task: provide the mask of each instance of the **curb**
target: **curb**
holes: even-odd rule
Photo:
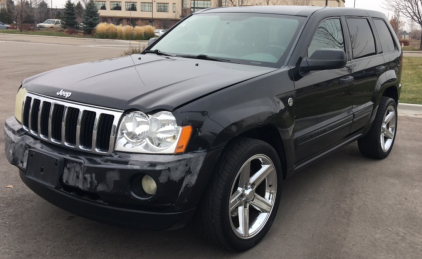
[[[136,40],[128,40],[110,39],[104,39],[92,38],[74,37],[71,36],[67,37],[56,36],[42,35],[35,35],[23,34],[5,33],[0,33],[0,35],[10,35],[15,36],[13,35],[21,36],[40,37],[57,38],[61,38],[61,39],[65,38],[69,38],[81,40],[104,41],[102,42],[112,42],[126,43],[134,42]],[[146,40],[140,40],[135,42],[139,43],[148,43],[148,41]]]
[[[401,115],[405,116],[418,117],[422,118],[422,105],[415,104],[399,103],[398,108],[398,113]]]

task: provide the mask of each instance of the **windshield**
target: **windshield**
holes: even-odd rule
[[[49,19],[43,22],[45,24],[54,24],[54,20]]]
[[[305,19],[301,17],[278,15],[261,14],[241,13],[214,13],[210,14],[196,14],[187,19],[171,31],[154,45],[150,50],[158,50],[164,53],[168,53],[179,56],[185,56],[194,57],[198,55],[224,59],[228,62],[275,67],[279,67],[285,60],[302,23]]]

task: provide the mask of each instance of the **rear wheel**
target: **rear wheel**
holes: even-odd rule
[[[393,147],[397,130],[397,106],[396,102],[392,99],[387,97],[382,97],[375,119],[371,128],[366,136],[358,141],[359,150],[365,156],[377,159],[383,159],[387,157],[391,151]]]
[[[200,213],[200,225],[203,235],[209,240],[215,243],[220,244],[230,249],[242,251],[250,248],[257,244],[265,235],[271,226],[277,211],[281,192],[282,170],[276,151],[267,143],[259,140],[242,138],[229,145],[223,153],[214,176],[203,201]]]

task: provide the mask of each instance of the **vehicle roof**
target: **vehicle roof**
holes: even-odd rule
[[[256,13],[279,14],[298,16],[303,16],[308,17],[315,13],[325,13],[335,15],[365,16],[377,17],[382,18],[386,18],[385,14],[381,12],[371,10],[359,9],[355,8],[335,7],[327,7],[305,6],[243,6],[239,7],[213,8],[195,12],[198,13]]]

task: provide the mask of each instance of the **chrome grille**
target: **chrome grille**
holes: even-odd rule
[[[117,128],[119,120],[123,112],[106,108],[90,106],[71,102],[65,102],[54,98],[27,93],[23,106],[22,117],[24,130],[37,137],[45,141],[67,147],[73,149],[102,154],[108,154],[113,151]]]

